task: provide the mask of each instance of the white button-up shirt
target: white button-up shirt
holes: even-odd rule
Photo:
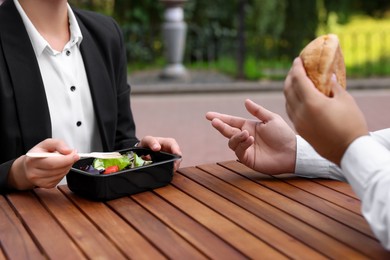
[[[60,139],[66,142],[70,148],[76,149],[80,152],[101,151],[102,147],[101,141],[97,125],[88,81],[81,53],[79,48],[83,38],[76,19],[72,10],[68,4],[69,27],[71,36],[69,41],[64,47],[63,51],[55,51],[37,30],[28,17],[21,6],[18,0],[14,0],[16,7],[22,18],[32,44],[39,66],[45,89],[51,120],[52,138]]]
[[[301,137],[297,136],[297,145],[296,174],[305,177],[315,178],[320,177],[329,178],[348,181],[362,202],[362,213],[373,231],[382,244],[386,249],[390,250],[390,129],[385,129],[380,131],[372,132],[369,136],[365,136],[358,138],[352,142],[346,151],[341,161],[341,168],[319,156],[311,146]]]

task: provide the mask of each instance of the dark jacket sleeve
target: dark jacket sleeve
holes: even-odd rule
[[[3,194],[9,192],[10,190],[7,184],[8,180],[8,173],[14,161],[15,160],[11,160],[1,164],[0,167],[0,194]]]

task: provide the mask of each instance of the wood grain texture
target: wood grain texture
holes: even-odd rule
[[[192,246],[189,242],[184,239],[173,230],[168,227],[155,216],[131,198],[126,199],[128,200],[117,200],[109,201],[108,204],[124,219],[146,237],[157,248],[165,254],[169,258],[180,259],[186,257],[197,259],[205,258],[204,254]],[[146,193],[150,196],[155,196],[152,194]]]
[[[15,214],[10,206],[4,197],[0,197],[0,219],[1,249],[4,259],[8,258],[13,259],[28,259],[28,257],[32,257],[34,259],[44,259],[44,255],[40,251],[38,247],[34,242],[31,236],[29,236],[28,231],[24,227],[22,222],[18,218]]]
[[[0,259],[260,259],[390,259],[390,253],[383,248],[371,232],[360,212],[361,203],[348,184],[337,181],[303,179],[290,174],[270,176],[255,172],[235,160],[183,168],[174,174],[172,182],[164,187],[105,202],[92,201],[73,194],[66,185],[53,189],[36,189],[32,191],[16,192],[0,196]]]
[[[31,237],[37,244],[40,249],[44,252],[43,254],[49,258],[74,259],[80,259],[85,258],[80,250],[68,234],[51,214],[47,210],[45,206],[41,204],[37,197],[32,193],[27,192],[23,193],[13,193],[8,196],[9,201],[18,213],[25,226],[26,226]],[[53,189],[51,192],[55,194],[59,194],[59,190]],[[41,189],[37,189],[38,193]],[[19,250],[16,247],[15,250]]]
[[[289,257],[297,259],[320,259],[324,256],[303,243],[279,229],[257,217],[239,206],[220,196],[216,196],[214,192],[182,175],[178,175],[173,181],[173,185],[202,202],[207,206],[213,209],[238,225],[242,227],[272,247]],[[280,244],[284,245],[282,247],[276,246]]]
[[[100,257],[107,258],[123,259],[125,258],[104,234],[100,231],[99,227],[95,226],[82,212],[57,189],[38,189],[34,191],[55,220],[60,225],[63,230],[65,230],[70,239],[76,243],[78,248],[80,248],[85,255],[90,258],[96,258]],[[64,249],[56,239],[52,239],[53,243],[55,243],[57,247]],[[59,248],[56,248],[57,252]],[[65,255],[68,252],[64,252]]]
[[[97,202],[82,198],[72,193],[67,186],[62,186],[61,189],[66,195],[82,212],[86,216],[87,216],[102,233],[109,238],[122,253],[128,257],[139,259],[165,259],[165,256],[160,252],[143,236],[135,229],[124,220],[111,208],[105,203]],[[128,198],[120,198],[125,200]]]

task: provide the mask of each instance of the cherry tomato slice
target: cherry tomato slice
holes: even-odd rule
[[[119,171],[119,167],[116,165],[108,167],[107,167],[104,172],[104,174],[108,174],[113,173]]]

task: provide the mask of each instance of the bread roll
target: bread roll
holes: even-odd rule
[[[346,70],[343,56],[337,35],[333,34],[329,34],[327,35],[323,35],[315,39],[311,42],[301,51],[300,55],[307,74],[317,88],[323,93],[328,96],[332,96],[330,81],[333,74],[336,74],[337,82],[344,88],[346,88]]]

